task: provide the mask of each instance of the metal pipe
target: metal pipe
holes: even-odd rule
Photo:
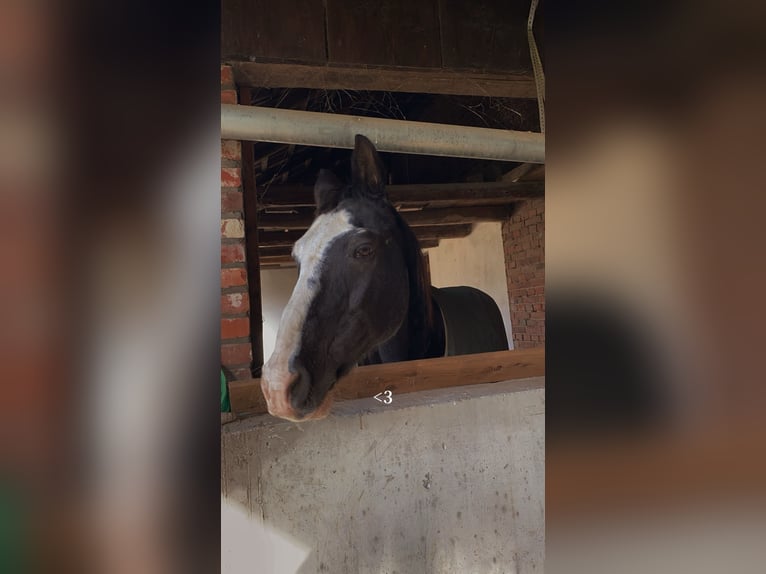
[[[544,163],[545,150],[544,135],[539,133],[373,118],[242,105],[221,104],[221,139],[228,139],[352,149],[354,148],[354,136],[361,133],[369,138],[379,151],[413,154],[536,163]]]

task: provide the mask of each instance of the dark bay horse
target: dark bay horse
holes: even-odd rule
[[[271,414],[288,420],[304,420],[324,417],[329,409],[328,391],[357,364],[383,363],[443,356],[445,352],[445,323],[435,297],[441,291],[431,287],[427,280],[418,239],[390,202],[385,189],[385,168],[373,144],[365,136],[357,135],[351,159],[351,183],[345,186],[329,171],[321,170],[315,185],[316,216],[310,228],[294,245],[293,256],[300,268],[297,283],[282,316],[273,353],[263,368],[261,386]]]

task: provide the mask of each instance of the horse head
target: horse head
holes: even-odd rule
[[[351,183],[345,186],[329,171],[321,170],[315,185],[316,217],[307,232],[295,243],[292,254],[299,268],[299,277],[281,318],[273,354],[263,367],[261,386],[271,414],[288,420],[303,420],[324,417],[330,408],[328,393],[338,379],[345,375],[371,350],[394,336],[407,318],[411,283],[408,244],[414,241],[418,253],[417,242],[390,202],[385,189],[385,170],[375,147],[366,137],[357,134],[351,160]]]

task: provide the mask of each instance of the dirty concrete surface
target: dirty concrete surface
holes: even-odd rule
[[[279,572],[376,574],[451,573],[511,573],[542,572],[544,551],[544,400],[543,377],[528,379],[524,385],[516,381],[395,397],[392,405],[384,406],[370,398],[339,405],[326,420],[296,424],[266,416],[244,419],[222,427],[222,502],[259,528],[222,539],[224,574],[239,572],[275,573]],[[227,531],[227,515],[222,512],[223,530]]]

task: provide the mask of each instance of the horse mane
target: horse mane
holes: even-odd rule
[[[410,293],[416,296],[410,298],[409,315],[414,327],[419,328],[425,336],[433,328],[433,308],[431,298],[431,286],[426,273],[423,257],[419,242],[414,233],[396,210],[392,208],[399,229],[403,239],[403,252],[408,273]],[[422,344],[427,347],[427,340],[423,339]]]

